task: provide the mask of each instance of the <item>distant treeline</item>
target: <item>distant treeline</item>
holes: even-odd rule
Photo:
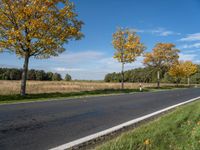
[[[144,67],[146,68],[138,68],[130,70],[124,72],[124,81],[127,82],[138,82],[153,83],[157,82],[157,73],[153,68],[149,67]],[[160,74],[161,80],[162,78],[161,82],[168,83],[176,83],[176,81],[173,77],[169,76],[167,68],[163,68]],[[104,81],[107,82],[121,82],[121,75],[120,71],[119,73],[113,72],[115,73],[110,73],[105,76]],[[196,84],[200,84],[200,65],[198,65],[198,69],[197,73],[196,73],[192,76],[191,77],[191,83]],[[181,81],[181,83],[187,83],[187,79],[186,78],[182,78]]]
[[[32,80],[45,81],[58,81],[62,80],[62,78],[60,74],[59,73],[47,72],[43,71],[45,70],[36,70],[32,69],[28,71],[28,80]],[[0,68],[0,80],[21,80],[22,74],[22,69],[10,68]]]

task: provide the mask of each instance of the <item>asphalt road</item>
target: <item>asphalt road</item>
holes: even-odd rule
[[[140,93],[121,95],[116,96],[94,97],[72,100],[51,101],[47,102],[5,105],[0,105],[0,150],[43,150],[55,147],[79,138],[98,132],[125,122],[153,112],[172,105],[200,96],[200,89],[188,89],[171,91],[167,91],[147,93]]]

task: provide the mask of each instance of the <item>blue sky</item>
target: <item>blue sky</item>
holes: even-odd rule
[[[180,58],[182,60],[191,60],[196,63],[200,63],[200,0],[119,0],[70,0],[75,3],[76,11],[79,15],[79,18],[84,21],[83,32],[85,36],[81,41],[71,41],[69,44],[65,45],[66,51],[58,57],[42,60],[31,59],[29,68],[40,69],[47,71],[59,72],[63,75],[67,73],[71,74],[74,79],[89,79],[96,80],[103,79],[105,74],[109,72],[116,72],[120,71],[120,64],[112,58],[114,51],[111,43],[113,31],[114,33],[117,27],[129,28],[135,30],[140,37],[142,42],[147,46],[147,51],[151,51],[156,42],[171,42],[177,45],[177,48],[181,49]],[[13,67],[22,68],[23,60],[18,58],[13,54],[4,53],[0,53],[0,67]],[[142,62],[143,58],[139,57],[135,63],[125,65],[127,70],[138,67],[142,67]]]

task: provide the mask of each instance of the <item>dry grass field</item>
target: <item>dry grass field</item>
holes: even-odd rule
[[[64,93],[70,92],[87,91],[97,90],[108,89],[119,89],[120,87],[120,83],[115,83],[95,82],[78,82],[55,81],[28,81],[27,84],[27,92],[28,94],[43,93],[53,93],[57,92]],[[6,81],[2,80],[4,81],[0,81],[0,95],[7,95],[14,94],[18,94],[20,90],[20,81]],[[139,83],[125,83],[125,88],[128,89],[134,89],[139,88]],[[148,83],[142,85],[145,87],[154,87],[157,85],[155,84],[146,84]],[[170,85],[168,84],[161,84],[164,85]]]

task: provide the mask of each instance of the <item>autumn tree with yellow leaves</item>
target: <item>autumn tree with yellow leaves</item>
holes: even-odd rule
[[[63,43],[67,43],[72,39],[79,40],[83,35],[80,31],[83,23],[77,19],[77,15],[74,9],[74,4],[68,0],[1,0],[0,3],[0,51],[3,52],[7,51],[15,53],[19,57],[24,58],[24,62],[22,78],[21,87],[21,94],[23,97],[26,93],[26,85],[28,66],[30,57],[39,58],[37,59],[48,58],[51,56],[56,56],[64,51]]]
[[[179,50],[175,48],[175,45],[170,43],[159,43],[155,45],[152,52],[147,52],[144,56],[144,63],[145,65],[153,67],[157,72],[157,86],[159,89],[160,85],[160,71],[165,67],[170,67],[170,66],[178,61],[179,56],[178,54]]]
[[[180,61],[177,63],[173,64],[171,68],[169,70],[169,75],[175,78],[177,79],[175,80],[180,80],[181,78],[185,78],[184,77],[188,79],[188,85],[190,85],[190,77],[197,72],[197,65],[192,63],[191,61]]]
[[[183,68],[185,76],[188,80],[188,85],[190,85],[190,77],[196,73],[198,68],[197,69],[197,65],[192,63],[191,61],[185,61],[183,64]]]
[[[184,68],[183,62],[181,61],[180,61],[176,63],[171,66],[168,72],[168,74],[174,78],[175,78],[176,83],[178,87],[179,82],[180,84],[181,79],[185,77]]]
[[[114,58],[118,60],[122,65],[121,78],[121,88],[124,89],[124,65],[127,63],[131,63],[135,61],[138,56],[140,56],[143,52],[145,48],[145,47],[140,41],[139,35],[138,37],[136,34],[137,33],[130,31],[132,30],[127,29],[123,29],[119,28],[113,35],[113,39],[112,43],[116,51],[115,50]]]

